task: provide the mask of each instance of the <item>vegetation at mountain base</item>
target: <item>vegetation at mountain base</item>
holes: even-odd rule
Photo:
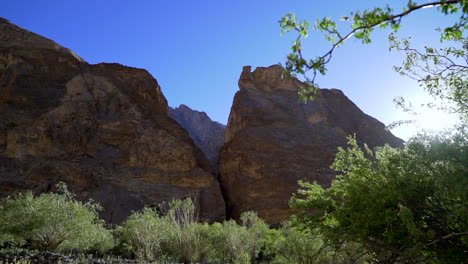
[[[35,196],[31,192],[1,199],[0,222],[1,220],[0,261],[4,252],[18,256],[18,260],[26,261],[32,257],[26,257],[22,260],[21,256],[26,253],[34,255],[46,251],[82,256],[84,262],[92,254],[110,259],[121,258],[134,259],[140,262],[163,263],[279,263],[337,263],[345,260],[352,256],[356,256],[355,263],[364,263],[366,257],[357,243],[339,247],[327,243],[320,233],[299,229],[288,223],[277,229],[272,229],[252,211],[243,213],[238,224],[233,220],[211,223],[200,223],[196,221],[195,207],[190,199],[176,200],[158,205],[157,208],[145,208],[132,214],[123,224],[112,229],[105,228],[102,221],[97,216],[99,206],[91,201],[83,203],[76,200],[61,182],[58,193],[46,193]]]

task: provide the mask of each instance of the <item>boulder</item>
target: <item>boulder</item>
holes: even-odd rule
[[[330,167],[334,159],[338,147],[346,145],[348,135],[356,135],[358,142],[367,144],[371,147],[383,145],[387,143],[393,146],[402,146],[403,141],[390,133],[381,122],[364,113],[338,89],[320,89],[315,100],[304,104],[299,102],[298,89],[304,84],[295,78],[288,76],[280,66],[275,65],[266,68],[260,67],[251,73],[251,66],[245,66],[239,80],[240,90],[236,93],[230,114],[225,136],[225,143],[220,152],[219,165],[221,187],[225,197],[228,217],[238,219],[241,213],[247,211],[256,211],[260,217],[275,225],[289,217],[293,212],[288,205],[289,198],[298,188],[297,180],[315,181],[324,186],[328,186],[335,177],[335,173]]]
[[[64,181],[80,200],[92,198],[104,207],[102,215],[108,223],[120,223],[134,210],[139,210],[144,206],[174,199],[191,197],[195,202],[201,221],[223,220],[225,216],[225,207],[217,178],[213,175],[209,161],[195,145],[185,130],[169,116],[167,102],[157,82],[146,70],[106,63],[91,65],[69,50],[48,39],[18,27],[1,18],[0,27],[0,195],[4,196],[18,191],[31,190],[35,192],[48,192],[59,181]]]

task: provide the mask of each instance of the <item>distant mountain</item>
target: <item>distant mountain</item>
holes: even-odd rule
[[[216,121],[212,121],[208,115],[204,112],[194,110],[183,104],[176,108],[170,108],[170,116],[174,118],[182,127],[186,129],[190,136],[210,161],[215,171],[217,171],[218,152],[224,143],[224,137],[226,126]]]

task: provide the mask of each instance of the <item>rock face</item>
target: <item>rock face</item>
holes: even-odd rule
[[[183,104],[176,108],[170,108],[170,114],[183,128],[187,130],[189,134],[196,144],[209,159],[215,172],[217,171],[218,153],[224,142],[224,137],[226,126],[220,123],[211,120],[206,113],[194,110]]]
[[[224,219],[225,209],[218,181],[211,172],[209,161],[195,145],[185,130],[169,116],[167,103],[157,82],[147,71],[115,64],[90,65],[71,51],[50,40],[13,25],[4,19],[0,19],[0,195],[4,196],[19,190],[48,191],[59,181],[63,181],[82,199],[93,198],[104,207],[103,217],[107,222],[120,223],[133,210],[137,210],[148,204],[154,204],[175,198],[193,197],[201,219],[210,221]]]
[[[225,138],[225,144],[221,150],[219,159],[220,181],[226,200],[227,216],[237,218],[242,212],[251,210],[255,211],[270,224],[278,224],[293,213],[288,206],[289,197],[298,189],[297,180],[316,181],[324,186],[329,185],[335,174],[330,168],[338,146],[344,146],[347,142],[346,137],[351,134],[356,134],[358,141],[367,143],[371,147],[387,144],[400,147],[404,142],[387,131],[382,123],[364,113],[338,89],[321,89],[315,101],[304,104],[298,103],[297,89],[301,84],[297,79],[284,75],[281,67],[276,65],[266,68],[258,68],[252,73],[250,66],[244,67],[239,82],[239,90],[235,96],[228,123]]]

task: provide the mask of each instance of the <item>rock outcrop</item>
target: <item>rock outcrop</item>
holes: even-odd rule
[[[382,123],[364,113],[338,89],[321,89],[317,95],[315,100],[306,104],[299,103],[297,91],[302,84],[296,79],[283,74],[283,69],[276,65],[265,68],[258,68],[252,73],[250,67],[244,67],[239,82],[239,90],[235,96],[226,131],[225,144],[220,152],[219,164],[220,180],[227,204],[227,216],[238,218],[241,212],[252,210],[256,212],[270,224],[277,224],[291,215],[292,211],[287,205],[291,195],[298,189],[297,180],[315,181],[325,186],[329,185],[336,173],[329,168],[339,145],[344,147],[348,135],[356,134],[358,141],[373,147],[387,143],[394,146],[401,146],[403,142],[387,131]]]
[[[220,123],[211,120],[209,116],[204,112],[195,111],[183,104],[175,108],[170,108],[170,114],[189,134],[196,144],[208,158],[210,160],[212,167],[216,175],[218,158],[218,153],[224,142],[224,137],[226,126]]]
[[[64,181],[80,199],[92,198],[104,206],[103,216],[107,222],[119,223],[133,210],[137,210],[148,204],[154,204],[175,198],[193,197],[201,219],[210,221],[224,219],[225,209],[218,181],[212,173],[208,159],[195,145],[185,130],[169,116],[167,103],[156,80],[145,70],[105,63],[90,65],[71,51],[50,40],[16,26],[0,18],[0,195],[4,196],[20,190],[49,191],[57,181]]]

